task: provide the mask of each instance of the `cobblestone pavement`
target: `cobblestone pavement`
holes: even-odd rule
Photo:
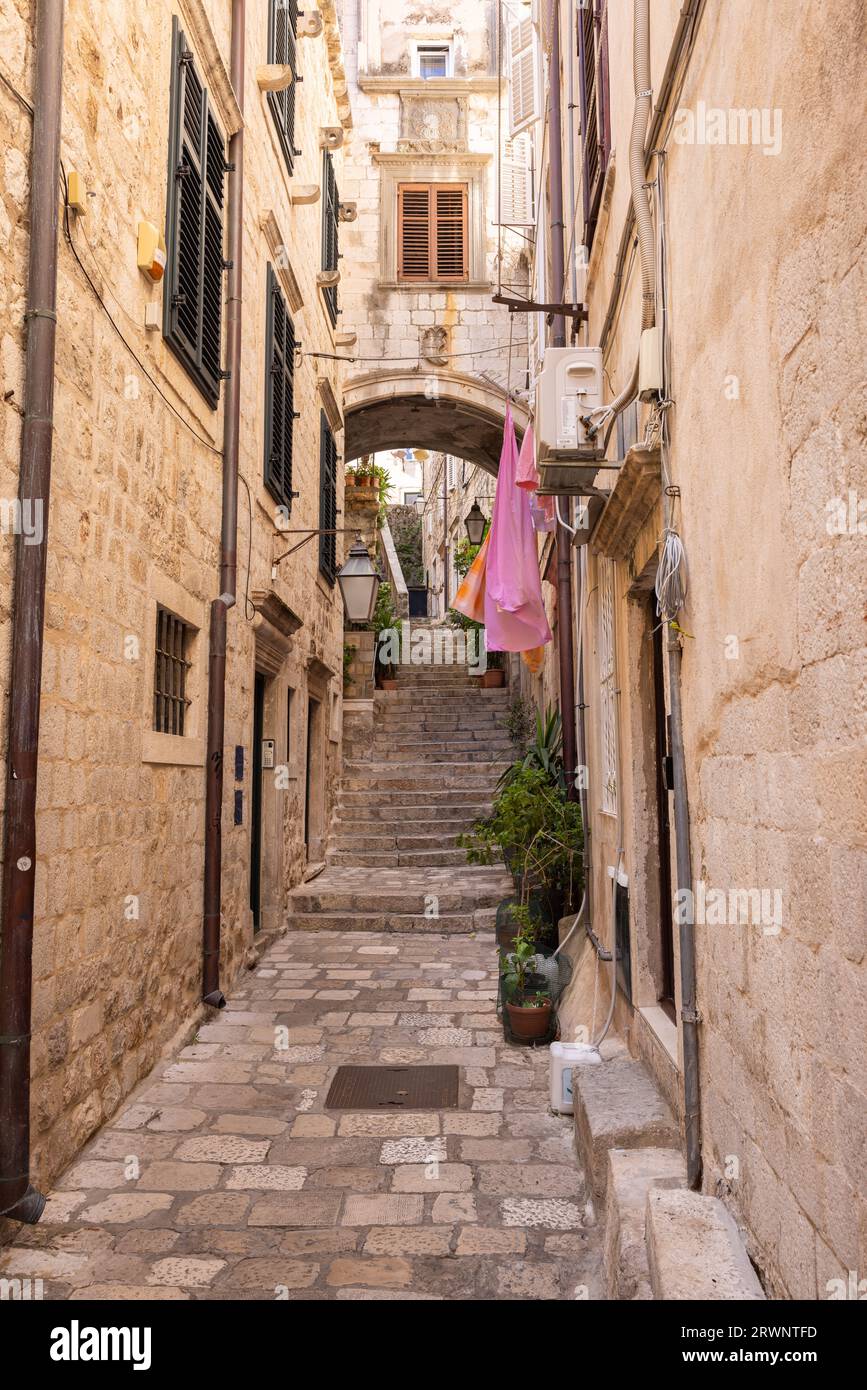
[[[0,1260],[0,1277],[41,1279],[48,1299],[568,1299],[601,1297],[599,1231],[585,1224],[584,1182],[573,1155],[571,1122],[548,1113],[547,1051],[507,1046],[495,1015],[495,950],[492,934],[457,937],[295,932],[278,939],[216,1017],[175,1058],[162,1062],[53,1190],[41,1225],[25,1229]],[[461,1077],[460,1109],[440,1112],[327,1112],[323,1105],[337,1064],[458,1063]]]

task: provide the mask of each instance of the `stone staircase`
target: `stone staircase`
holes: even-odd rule
[[[452,665],[398,666],[398,690],[375,692],[371,719],[345,721],[341,788],[326,853],[326,868],[318,878],[297,888],[290,895],[290,926],[297,929],[465,932],[493,926],[496,906],[511,890],[511,880],[502,867],[469,867],[457,837],[490,809],[497,779],[514,757],[504,726],[509,691],[480,689],[465,667]]]

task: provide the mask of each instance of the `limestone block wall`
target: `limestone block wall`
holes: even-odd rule
[[[39,781],[33,1016],[34,1180],[48,1183],[146,1072],[174,1032],[197,1016],[200,982],[208,611],[219,589],[222,408],[212,411],[157,332],[144,329],[145,307],[161,298],[135,267],[136,226],[140,217],[165,225],[171,20],[177,13],[224,132],[231,120],[231,93],[226,94],[231,8],[227,0],[161,0],[144,8],[124,0],[85,0],[66,7],[62,150],[65,168],[79,170],[90,193],[86,216],[72,227],[73,242],[106,308],[102,307],[63,241],[59,253],[56,411]],[[297,365],[292,527],[319,525],[319,409],[328,409],[340,449],[340,366],[312,352],[333,353],[333,335],[319,296],[321,204],[292,205],[292,186],[321,181],[320,127],[340,125],[333,79],[340,48],[333,15],[326,35],[299,41],[298,161],[289,179],[254,72],[267,60],[266,5],[248,6],[246,113],[238,601],[229,614],[223,861],[223,978],[232,981],[253,938],[250,905],[250,807],[254,670],[268,671],[264,736],[274,738],[286,778],[264,788],[263,926],[278,926],[286,893],[302,872],[307,709],[316,708],[323,819],[337,778],[340,722],[342,614],[338,593],[319,574],[315,539],[271,574],[271,562],[291,541],[279,533],[275,503],[263,486],[266,266],[279,263],[297,291],[295,329],[304,351]],[[0,279],[0,363],[5,401],[0,412],[0,497],[17,494],[28,224],[29,118],[4,87],[0,96],[0,126],[5,162],[0,222],[6,252]],[[157,601],[193,624],[190,737],[156,749],[152,732],[153,639]],[[21,0],[1,0],[0,15],[4,68],[28,97],[32,78],[32,7]],[[0,670],[7,699],[13,538],[0,536]],[[275,654],[257,606],[269,592],[301,621]],[[243,777],[235,781],[235,747],[244,749]],[[242,792],[241,824],[234,824],[235,791]],[[111,324],[109,314],[139,359],[140,367]]]
[[[497,91],[494,5],[465,2],[446,10],[434,3],[406,4],[370,0],[359,6],[347,5],[345,13],[347,69],[355,119],[340,195],[357,203],[358,217],[345,233],[343,328],[357,335],[352,376],[378,370],[378,366],[417,370],[432,379],[443,372],[488,373],[500,387],[506,384],[510,328],[508,310],[491,302],[492,287],[496,287],[498,243],[502,242],[505,281],[525,274],[518,265],[524,241],[509,229],[497,236]],[[396,181],[469,182],[478,216],[471,215],[470,283],[414,286],[396,284],[393,220]],[[427,81],[412,76],[412,44],[447,39],[453,44],[454,78]],[[519,315],[513,325],[512,389],[525,387],[526,321]]]
[[[670,479],[681,491],[675,518],[687,551],[690,587],[683,624],[683,697],[694,878],[711,890],[779,894],[781,922],[697,924],[704,1188],[725,1198],[743,1227],[769,1293],[826,1299],[835,1280],[864,1265],[865,885],[867,881],[862,599],[865,579],[863,337],[865,204],[855,165],[859,48],[865,38],[863,6],[843,0],[830,26],[813,7],[801,8],[783,30],[765,10],[752,10],[747,28],[736,6],[705,11],[666,158],[669,323],[672,347]],[[616,567],[616,625],[624,832],[600,812],[596,601],[591,597],[585,625],[593,841],[599,884],[618,842],[626,844],[632,903],[633,963],[646,959],[655,924],[637,894],[650,844],[634,606],[644,564],[653,562],[658,526],[649,545]],[[625,0],[608,0],[612,143],[617,152],[609,207],[592,252],[588,289],[590,343],[600,340],[629,193],[624,153],[632,117],[632,6]],[[636,357],[640,280],[633,266],[605,356],[609,391],[620,389]],[[756,111],[755,139],[697,139],[700,105],[727,110]],[[658,91],[679,7],[652,7],[653,87]],[[675,1077],[679,1051],[655,1062],[645,1033],[646,1053],[665,1087]],[[590,561],[588,587],[598,582],[596,561]]]

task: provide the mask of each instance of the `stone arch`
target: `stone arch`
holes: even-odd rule
[[[353,377],[346,382],[344,394],[345,437],[345,458],[347,462],[369,453],[414,446],[467,458],[495,476],[498,469],[507,400],[501,389],[475,376],[453,373],[380,371]],[[512,411],[519,441],[527,425],[528,415],[525,406],[512,402]]]

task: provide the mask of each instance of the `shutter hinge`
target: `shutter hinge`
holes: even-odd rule
[[[302,151],[293,147],[293,158],[298,158],[302,156]]]
[[[301,418],[301,412],[297,411],[292,411],[291,415],[293,420]]]
[[[219,371],[218,375],[219,379],[224,381],[231,379],[232,374],[230,370],[223,369]]]
[[[188,177],[191,171],[189,164],[184,159],[176,168],[176,179],[182,179]]]
[[[224,259],[222,262],[222,267],[224,271],[227,271],[234,268],[234,259]]]
[[[180,65],[190,65],[193,61],[193,54],[191,50],[185,49],[179,56],[178,60]]]
[[[172,306],[177,307],[185,305],[187,302],[187,298],[184,292],[177,292],[172,297]]]
[[[235,172],[237,167],[235,161],[228,162],[224,161],[223,167],[225,172]]]

